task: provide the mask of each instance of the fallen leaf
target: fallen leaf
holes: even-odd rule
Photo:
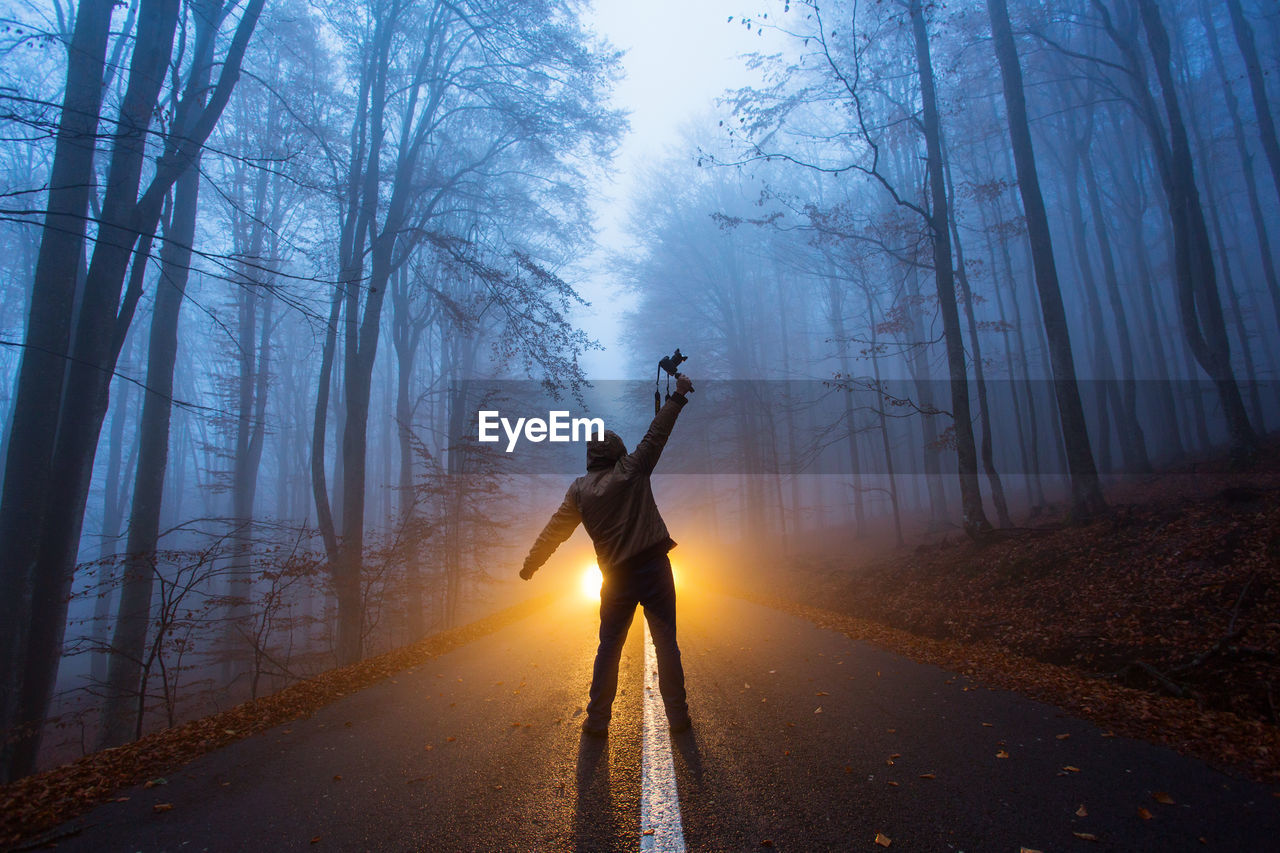
[[[1070,738],[1070,733],[1063,733],[1055,736],[1057,740],[1065,740]]]
[[[828,692],[824,691],[819,691],[815,694],[818,696],[826,696],[830,695]]]
[[[448,742],[453,742],[457,739],[453,736],[450,736],[446,738],[447,743]]]
[[[994,725],[990,723],[984,722],[981,725],[984,727],[994,727]]]
[[[339,774],[335,774],[333,777],[333,781],[341,781],[343,777]]]
[[[897,759],[901,757],[901,753],[894,753],[889,756],[890,759]]]
[[[1173,805],[1175,802],[1173,798],[1167,792],[1161,791],[1153,792],[1153,798],[1159,803],[1167,805]]]
[[[1010,757],[1008,751],[1002,749],[997,752],[996,757],[999,759],[1007,759]]]
[[[894,766],[895,763],[893,759],[886,759],[886,765],[889,766]]]
[[[1073,835],[1083,840],[1094,842],[1096,842],[1100,839],[1095,834],[1084,832],[1073,832]]]
[[[899,787],[899,783],[896,781],[889,781],[886,783],[890,786],[895,787]]]
[[[1074,773],[1080,772],[1080,768],[1070,765],[1063,766],[1063,770]]]
[[[170,803],[158,803],[153,805],[152,809],[154,813],[161,813],[171,811],[174,806]]]
[[[816,714],[821,714],[823,711],[822,706],[818,706],[814,711],[813,713]]]
[[[1153,817],[1152,813],[1144,807],[1139,807],[1137,811],[1138,816],[1143,820],[1151,820]]]
[[[919,778],[924,779],[933,780],[931,779],[936,779],[936,774],[931,772],[927,773],[919,774]]]
[[[641,835],[650,836],[655,834],[655,830],[651,828],[643,831]]]
[[[1076,816],[1082,818],[1088,816],[1088,812],[1084,804],[1081,804],[1075,812]]]
[[[845,765],[844,767],[844,771],[847,775],[852,773],[852,767],[849,765]]]
[[[144,789],[149,789],[167,784],[167,780],[162,777],[154,779],[144,782]]]
[[[888,848],[892,843],[890,838],[881,833],[877,833],[875,839],[875,843],[881,847]]]
[[[434,749],[434,747],[432,744],[428,744],[423,747],[424,751],[430,751]]]
[[[310,844],[315,844],[319,843],[321,839],[321,835],[316,835],[310,839]]]
[[[1023,846],[1019,848],[1019,853],[1043,853],[1039,849],[1029,848]]]

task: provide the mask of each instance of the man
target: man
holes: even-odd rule
[[[595,736],[607,736],[617,685],[620,654],[637,605],[643,605],[657,655],[660,691],[672,733],[690,729],[682,664],[676,638],[676,599],[668,552],[675,546],[659,513],[651,490],[650,477],[678,416],[693,388],[689,378],[679,373],[675,392],[660,410],[634,452],[629,454],[620,436],[606,430],[602,439],[587,442],[587,474],[572,482],[561,505],[536,540],[519,575],[527,581],[581,522],[592,539],[604,580],[600,594],[600,637],[583,732]]]

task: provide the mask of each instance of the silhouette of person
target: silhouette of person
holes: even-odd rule
[[[621,651],[637,605],[643,606],[657,654],[659,686],[671,732],[682,732],[691,728],[683,671],[676,635],[676,597],[668,552],[675,546],[654,501],[649,479],[693,386],[686,375],[677,375],[676,390],[658,412],[634,452],[628,454],[623,440],[611,430],[587,444],[587,473],[570,484],[563,501],[532,546],[519,575],[527,581],[581,523],[592,538],[602,576],[599,641],[583,732],[596,736],[607,736],[616,691]]]

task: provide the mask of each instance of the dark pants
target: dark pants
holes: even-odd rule
[[[608,725],[617,688],[620,655],[637,605],[643,606],[657,656],[659,687],[669,721],[679,722],[688,715],[683,669],[676,637],[676,600],[670,560],[664,555],[630,571],[606,574],[601,591],[600,622],[600,643],[595,661],[587,713],[588,725],[600,727]]]

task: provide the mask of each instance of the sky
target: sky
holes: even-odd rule
[[[741,16],[757,14],[763,4],[756,0],[595,0],[593,12],[586,17],[590,27],[626,54],[622,59],[625,76],[615,90],[613,104],[628,111],[631,128],[620,147],[609,179],[596,188],[596,212],[601,250],[590,261],[586,279],[574,283],[592,306],[579,316],[580,325],[607,349],[590,353],[581,361],[589,379],[638,378],[629,375],[619,339],[621,330],[620,315],[632,302],[609,271],[607,255],[630,244],[625,229],[630,204],[645,165],[679,152],[677,145],[682,126],[712,109],[716,99],[727,89],[751,84],[754,78],[740,55],[767,48],[772,32],[760,37],[740,24]],[[654,362],[680,344],[676,341],[654,341]]]

